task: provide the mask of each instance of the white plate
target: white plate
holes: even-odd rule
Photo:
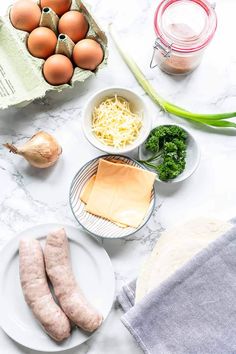
[[[40,240],[43,245],[48,233],[59,228],[65,228],[70,244],[71,256],[74,273],[85,295],[90,301],[103,314],[104,320],[108,315],[113,303],[115,287],[114,273],[111,262],[107,253],[96,240],[88,236],[82,231],[71,226],[66,226],[58,224],[47,224],[36,226],[23,232],[6,244],[0,253],[0,315],[0,324],[3,329],[12,339],[28,348],[48,352],[57,352],[75,347],[89,339],[91,335],[84,332],[77,328],[74,328],[70,337],[60,344],[51,339],[42,329],[24,300],[19,277],[19,261],[18,252],[19,240],[23,238],[36,238]]]

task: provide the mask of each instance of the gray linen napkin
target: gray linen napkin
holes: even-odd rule
[[[177,271],[159,286],[148,294],[138,303],[134,306],[135,290],[135,281],[124,287],[117,298],[126,313],[122,316],[121,320],[133,336],[145,353],[152,354],[236,354],[236,227],[233,227],[230,231],[216,240],[190,260],[187,264]]]

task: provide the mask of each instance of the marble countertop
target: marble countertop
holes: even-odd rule
[[[212,216],[226,220],[234,216],[236,203],[236,170],[235,166],[236,156],[236,146],[235,131],[229,130],[225,131],[193,125],[183,120],[169,116],[152,103],[139,86],[110,41],[110,56],[108,66],[95,77],[75,89],[58,94],[49,94],[45,98],[20,109],[11,109],[0,112],[0,143],[9,142],[20,144],[40,129],[45,130],[55,135],[63,147],[63,156],[54,168],[42,171],[31,168],[22,158],[12,155],[0,147],[0,247],[19,232],[36,224],[54,222],[77,225],[68,203],[68,190],[73,176],[84,163],[101,153],[89,145],[83,135],[81,127],[81,112],[86,101],[94,91],[110,86],[122,86],[130,88],[141,94],[147,102],[155,123],[178,123],[189,129],[200,145],[202,154],[200,166],[194,175],[185,182],[175,185],[157,185],[157,207],[149,223],[140,231],[132,237],[120,240],[107,240],[102,243],[111,257],[116,276],[117,293],[122,285],[135,277],[142,262],[152,249],[162,230],[198,216]],[[168,76],[157,69],[151,70],[149,66],[154,38],[153,23],[153,13],[158,1],[146,0],[89,0],[94,12],[105,29],[110,22],[114,23],[119,33],[146,75],[162,96],[193,111],[206,112],[235,111],[236,101],[236,52],[233,48],[234,34],[236,30],[235,16],[236,10],[236,2],[232,0],[217,1],[219,25],[216,37],[205,54],[202,64],[194,73],[186,77],[176,78]],[[84,345],[67,353],[94,354],[137,354],[141,352],[127,331],[120,322],[121,311],[116,302],[108,319],[102,328]],[[11,340],[0,329],[0,352],[10,354],[32,353]],[[0,12],[3,14],[11,0],[0,3]]]

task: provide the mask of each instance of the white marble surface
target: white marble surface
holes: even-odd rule
[[[57,222],[77,225],[68,205],[68,192],[70,183],[77,170],[87,161],[100,153],[88,144],[81,131],[81,111],[85,102],[94,91],[112,85],[119,85],[134,89],[145,97],[143,92],[110,42],[110,54],[109,65],[94,78],[74,90],[70,90],[60,95],[51,94],[39,102],[35,102],[23,109],[11,109],[0,112],[0,144],[9,141],[19,144],[38,130],[42,129],[52,133],[57,137],[63,147],[63,156],[57,165],[50,170],[42,171],[31,168],[20,157],[11,155],[0,147],[0,247],[20,231],[39,223]],[[158,197],[156,211],[147,226],[131,238],[120,240],[102,242],[113,262],[117,281],[117,292],[123,284],[136,276],[140,265],[155,243],[160,234],[160,230],[197,216],[211,215],[224,219],[232,218],[236,212],[236,190],[235,186],[236,174],[236,146],[235,131],[223,131],[191,125],[184,121],[164,114],[145,96],[155,123],[170,122],[181,123],[189,129],[199,142],[202,152],[201,163],[196,173],[188,180],[182,184],[170,186],[157,185]],[[236,110],[236,52],[234,48],[236,25],[235,20],[236,4],[234,0],[217,1],[217,10],[219,18],[219,26],[216,37],[208,50],[200,67],[190,76],[177,79],[166,75],[157,69],[153,70],[149,69],[149,64],[154,36],[153,29],[153,13],[158,1],[146,0],[89,0],[91,6],[105,28],[112,21],[146,75],[161,94],[168,99],[193,111],[214,112]],[[137,354],[141,352],[119,320],[122,312],[115,304],[111,314],[101,330],[90,341],[69,353],[92,354]],[[32,353],[15,343],[0,330],[0,352],[10,354]],[[0,12],[3,14],[10,0],[0,3]]]

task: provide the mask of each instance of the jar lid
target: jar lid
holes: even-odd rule
[[[164,45],[178,52],[187,53],[199,50],[205,47],[211,40],[217,28],[217,18],[213,6],[208,2],[204,0],[163,0],[158,7],[155,13],[154,21],[154,25],[157,37]]]

